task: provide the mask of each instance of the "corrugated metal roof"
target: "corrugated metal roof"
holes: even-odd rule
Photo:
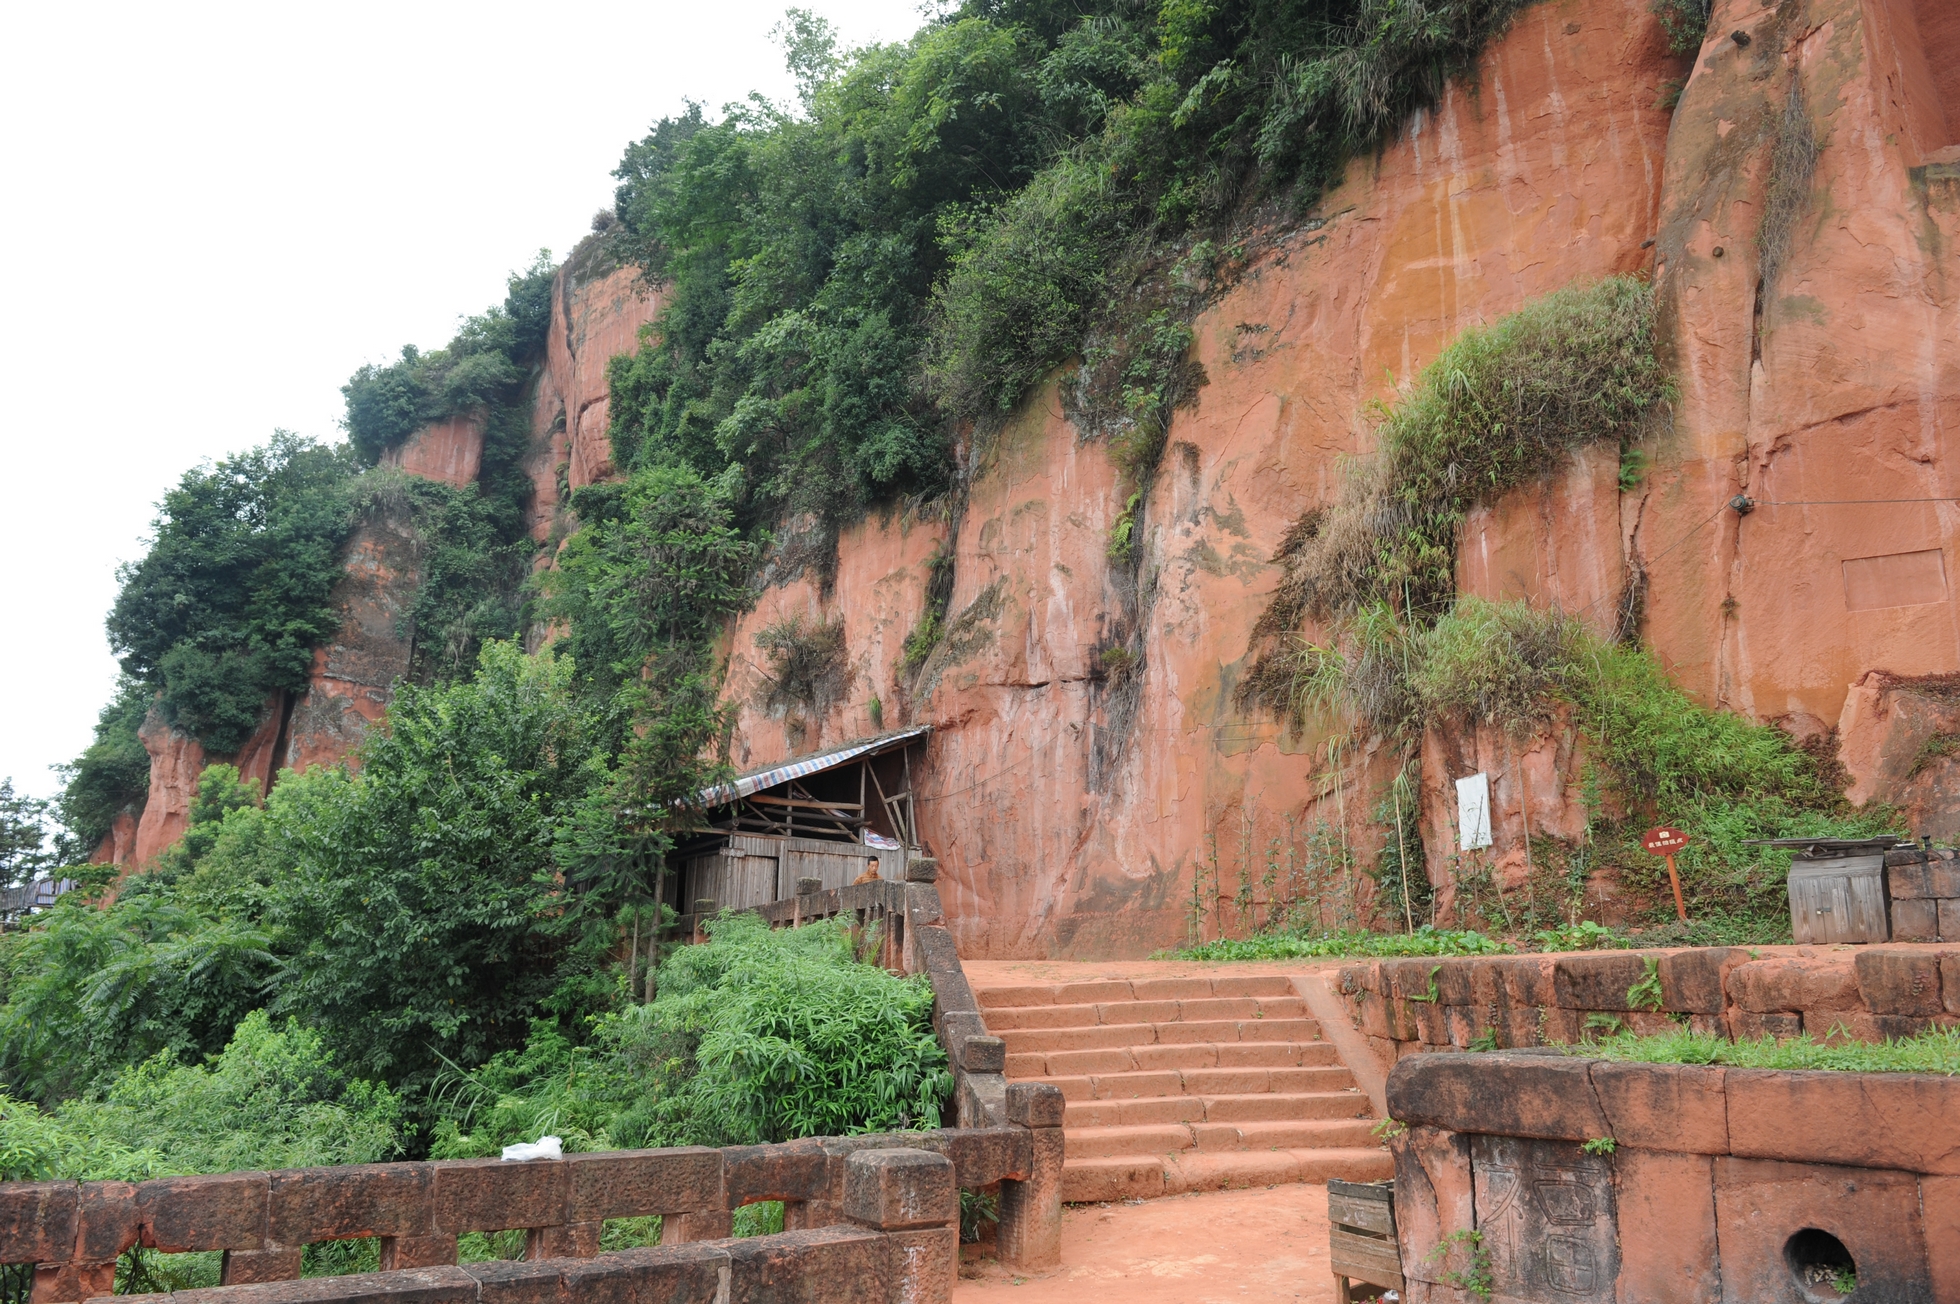
[[[863,756],[879,753],[925,736],[931,732],[931,725],[919,725],[851,743],[828,751],[790,760],[739,777],[729,784],[711,786],[697,794],[696,805],[701,808],[719,806],[789,781],[826,770]]]

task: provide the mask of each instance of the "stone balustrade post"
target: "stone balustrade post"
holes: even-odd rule
[[[998,1252],[1003,1262],[1029,1270],[1051,1267],[1059,1263],[1064,1145],[1063,1127],[1065,1100],[1060,1089],[1048,1083],[1014,1082],[1006,1085],[1006,1116],[1010,1125],[1028,1128],[1033,1142],[1029,1175],[1023,1180],[1002,1180],[999,1201]]]
[[[853,1223],[883,1232],[889,1248],[887,1301],[891,1304],[949,1304],[957,1277],[959,1204],[954,1163],[945,1156],[917,1148],[858,1151],[846,1160],[844,1214]]]

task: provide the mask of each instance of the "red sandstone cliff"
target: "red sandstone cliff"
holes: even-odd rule
[[[1812,732],[1839,726],[1857,797],[1904,800],[1925,832],[1960,834],[1960,777],[1915,761],[1931,736],[1960,736],[1960,689],[1916,677],[1960,671],[1960,621],[1949,593],[1960,514],[1951,502],[1723,511],[1727,499],[1933,498],[1960,494],[1944,442],[1960,417],[1960,328],[1954,317],[1956,225],[1960,225],[1960,32],[1937,4],[1882,0],[1724,0],[1695,59],[1670,56],[1642,0],[1566,0],[1530,8],[1484,58],[1475,85],[1458,85],[1317,207],[1325,224],[1292,234],[1200,320],[1196,353],[1212,380],[1177,422],[1140,539],[1139,591],[1105,553],[1124,496],[1106,454],[1077,440],[1052,392],[1037,396],[979,465],[959,526],[870,521],[844,538],[833,594],[801,581],[773,590],[731,636],[737,698],[754,701],[753,632],[788,611],[841,616],[857,672],[855,700],[805,728],[806,745],[865,731],[874,694],[886,725],[916,717],[939,725],[922,788],[921,826],[942,859],[940,886],[964,953],[980,955],[1136,954],[1183,939],[1192,890],[1262,898],[1277,852],[1319,825],[1348,826],[1369,859],[1380,842],[1367,753],[1328,768],[1323,737],[1296,738],[1230,707],[1251,631],[1278,574],[1267,558],[1300,510],[1336,496],[1342,457],[1367,451],[1366,405],[1409,380],[1458,332],[1565,284],[1625,271],[1653,274],[1682,395],[1673,432],[1640,486],[1622,494],[1612,450],[1581,454],[1562,475],[1475,515],[1462,540],[1460,588],[1494,598],[1526,596],[1609,622],[1632,566],[1649,577],[1648,637],[1685,685],[1705,701]],[[1433,730],[1425,745],[1423,806],[1432,880],[1446,885],[1456,774],[1492,772],[1499,874],[1523,872],[1522,829],[1571,837],[1583,826],[1577,745],[1567,729],[1509,748],[1501,737]],[[1755,307],[1768,158],[1795,79],[1821,149],[1773,285]],[[922,606],[926,556],[948,536],[956,565],[949,637],[916,678],[899,666],[897,639]],[[790,750],[781,724],[749,705],[742,721],[743,760],[759,764]],[[1143,621],[1141,666],[1126,683],[1100,656],[1127,620]],[[1678,110],[1661,104],[1684,77]]]
[[[410,671],[413,646],[404,622],[421,576],[421,546],[405,505],[384,500],[376,504],[348,543],[344,575],[332,595],[342,623],[332,642],[316,650],[309,684],[300,693],[274,695],[257,732],[236,757],[209,757],[195,739],[169,726],[154,711],[139,734],[151,756],[149,795],[141,810],[120,821],[95,858],[141,868],[183,835],[198,775],[214,759],[236,763],[243,776],[268,787],[277,770],[335,763],[349,754],[391,701],[393,685]],[[570,488],[610,474],[605,373],[610,357],[637,348],[639,330],[658,309],[632,269],[591,269],[594,241],[581,248],[556,277],[547,353],[531,390],[535,445],[527,466],[535,485],[533,535],[544,540],[556,521],[561,474]],[[481,415],[464,414],[423,428],[382,459],[405,473],[456,485],[475,483],[481,469],[485,431]]]
[[[876,516],[843,533],[834,583],[785,574],[727,634],[739,762],[749,766],[916,719],[938,726],[919,785],[921,828],[942,858],[940,886],[963,952],[975,956],[1137,954],[1184,939],[1193,891],[1264,898],[1272,876],[1323,875],[1335,923],[1367,887],[1322,854],[1342,826],[1368,858],[1384,836],[1371,805],[1387,758],[1364,749],[1329,766],[1326,736],[1297,737],[1231,707],[1254,625],[1278,579],[1272,549],[1303,509],[1335,498],[1344,458],[1369,451],[1368,405],[1411,379],[1458,332],[1568,283],[1622,272],[1651,273],[1660,292],[1665,349],[1682,387],[1673,427],[1640,484],[1623,493],[1611,450],[1580,454],[1563,473],[1473,516],[1461,542],[1459,585],[1465,593],[1550,601],[1605,623],[1631,573],[1648,581],[1646,635],[1682,683],[1703,700],[1812,734],[1839,728],[1856,799],[1902,800],[1924,832],[1960,834],[1960,769],[1928,745],[1959,738],[1960,622],[1951,596],[1960,514],[1950,501],[1844,505],[1846,499],[1938,499],[1960,495],[1944,442],[1960,423],[1960,325],[1955,318],[1960,189],[1960,22],[1937,0],[1723,0],[1695,58],[1670,56],[1645,0],[1550,0],[1525,11],[1478,68],[1316,208],[1323,221],[1279,240],[1199,322],[1195,351],[1211,381],[1176,421],[1129,569],[1109,561],[1107,536],[1127,496],[1103,448],[1077,440],[1052,390],[1036,395],[979,458],[957,519]],[[557,287],[549,353],[533,406],[534,536],[562,529],[561,491],[611,473],[604,367],[658,311],[630,268],[581,270],[577,256]],[[1576,833],[1581,749],[1566,729],[1515,746],[1486,731],[1434,729],[1425,741],[1422,810],[1433,881],[1446,882],[1454,776],[1491,772],[1499,873],[1522,870],[1522,833]],[[855,687],[824,719],[768,713],[756,632],[787,615],[843,621]],[[1819,146],[1774,277],[1758,302],[1760,232],[1777,132],[1807,121]],[[946,634],[923,666],[905,666],[902,643],[923,609],[935,558],[952,565]],[[307,703],[335,702],[325,653],[285,752],[326,760],[358,733],[315,728]],[[193,760],[156,743],[160,838]],[[337,682],[377,713],[388,682],[381,657]],[[1765,504],[1744,517],[1722,506],[1740,492]]]

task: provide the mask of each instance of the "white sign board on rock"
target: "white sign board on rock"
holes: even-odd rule
[[[1458,800],[1458,819],[1461,849],[1466,851],[1492,846],[1490,815],[1490,794],[1489,777],[1485,772],[1455,780]]]

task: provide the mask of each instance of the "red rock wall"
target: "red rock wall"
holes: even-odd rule
[[[284,693],[270,697],[261,724],[235,756],[210,755],[196,739],[166,722],[160,710],[153,707],[137,734],[150,755],[150,793],[140,813],[135,815],[133,836],[125,843],[121,818],[111,834],[108,857],[99,848],[96,859],[142,867],[181,837],[187,825],[191,800],[195,795],[198,777],[209,763],[224,762],[236,765],[242,778],[266,787],[275,768],[274,755],[283,715]]]
[[[1570,0],[1531,8],[1486,55],[1475,87],[1458,85],[1318,207],[1326,223],[1290,236],[1199,321],[1195,352],[1210,377],[1193,410],[1179,414],[1139,538],[1143,659],[1134,716],[1096,662],[1124,614],[1123,582],[1106,557],[1107,536],[1125,498],[1104,449],[1080,445],[1047,395],[1004,435],[975,483],[958,536],[954,613],[1000,609],[974,625],[970,651],[930,683],[928,717],[945,726],[933,747],[921,824],[941,856],[940,889],[964,954],[1005,956],[1141,954],[1185,939],[1194,881],[1227,901],[1204,931],[1261,922],[1230,903],[1243,892],[1257,903],[1296,875],[1313,878],[1329,902],[1322,923],[1352,923],[1367,910],[1370,869],[1387,832],[1371,818],[1391,757],[1367,750],[1330,772],[1323,737],[1295,738],[1230,706],[1253,628],[1279,575],[1267,559],[1301,510],[1336,497],[1343,458],[1367,451],[1369,404],[1410,379],[1457,333],[1572,281],[1641,269],[1658,212],[1668,116],[1654,105],[1674,68],[1644,3]],[[1538,506],[1507,504],[1481,521],[1466,564],[1470,588],[1553,596],[1575,607],[1613,590],[1619,573],[1616,469],[1609,462],[1571,475]],[[1326,844],[1347,827],[1353,862],[1343,866]],[[1540,528],[1560,541],[1549,551],[1515,535]],[[1542,798],[1558,801],[1562,784],[1548,773]]]
[[[1194,410],[1181,414],[1139,535],[1138,589],[1105,552],[1126,492],[1103,450],[1078,443],[1051,391],[1031,403],[981,460],[954,541],[953,627],[904,704],[940,727],[922,785],[921,825],[942,859],[940,888],[966,955],[1138,954],[1185,938],[1193,889],[1226,897],[1225,927],[1259,922],[1229,899],[1272,895],[1267,876],[1297,874],[1308,828],[1344,828],[1369,864],[1384,835],[1370,808],[1390,758],[1366,753],[1330,769],[1322,737],[1294,738],[1229,706],[1253,625],[1277,576],[1267,557],[1298,512],[1339,492],[1341,458],[1367,451],[1367,405],[1408,381],[1458,332],[1575,280],[1651,270],[1660,286],[1665,350],[1682,377],[1676,419],[1642,484],[1622,494],[1615,450],[1590,450],[1554,479],[1474,514],[1464,531],[1458,584],[1466,593],[1556,603],[1610,630],[1631,563],[1649,574],[1648,638],[1704,701],[1812,731],[1840,725],[1858,796],[1896,799],[1918,784],[1917,808],[1960,829],[1960,781],[1916,756],[1960,728],[1941,691],[1914,688],[1916,708],[1849,689],[1875,669],[1889,686],[1960,669],[1960,624],[1950,600],[1952,503],[1722,510],[1739,491],[1766,501],[1951,496],[1942,442],[1960,404],[1960,334],[1952,317],[1956,170],[1938,161],[1947,119],[1925,90],[1959,60],[1915,28],[1928,8],[1895,1],[1805,0],[1766,10],[1755,0],[1724,0],[1699,57],[1670,56],[1644,3],[1568,0],[1530,8],[1486,55],[1475,86],[1458,86],[1318,207],[1326,223],[1292,235],[1200,321],[1196,355],[1211,377]],[[1495,866],[1502,880],[1523,877],[1522,829],[1570,837],[1583,826],[1576,741],[1567,727],[1516,743],[1479,731],[1433,730],[1424,747],[1423,815],[1432,881],[1446,888],[1455,844],[1453,778],[1482,769],[1495,777]],[[1822,148],[1775,284],[1756,316],[1757,249],[1771,144],[1797,74]],[[1313,866],[1343,923],[1368,887],[1325,859]],[[1101,653],[1142,622],[1140,679],[1113,683]],[[749,761],[772,761],[788,744],[747,715]],[[842,548],[846,572],[892,544],[869,526]],[[736,651],[777,609],[770,606],[736,631]],[[1686,78],[1678,111],[1659,108],[1671,80]]]
[[[805,571],[765,586],[754,609],[731,628],[722,649],[729,666],[728,696],[744,705],[733,741],[733,763],[742,770],[912,722],[909,677],[903,670],[903,645],[924,607],[930,561],[942,547],[948,531],[946,523],[896,514],[882,519],[875,517],[843,532],[838,543],[838,567],[827,591],[820,576]],[[756,634],[784,620],[800,620],[806,625],[843,621],[851,684],[842,699],[820,718],[794,707],[768,706],[771,679],[768,654],[755,644]]]
[[[1815,0],[1767,11],[1752,0],[1722,0],[1673,119],[1654,272],[1681,397],[1672,433],[1659,449],[1660,466],[1622,504],[1623,533],[1650,576],[1648,636],[1681,682],[1707,702],[1806,729],[1837,723],[1861,796],[1897,796],[1879,777],[1917,749],[1925,735],[1875,739],[1882,718],[1853,687],[1875,671],[1908,678],[1960,669],[1960,613],[1953,601],[1960,505],[1936,500],[1960,494],[1948,441],[1960,428],[1960,168],[1918,165],[1919,147],[1901,130],[1884,59],[1874,57],[1870,14],[1890,20],[1895,38],[1910,4]],[[1795,79],[1821,149],[1779,273],[1756,309],[1770,150]],[[1960,834],[1960,806],[1923,812],[1929,833]],[[1942,68],[1960,64],[1960,39],[1920,50]],[[1744,517],[1721,506],[1738,493],[1763,504]]]
[[[1841,502],[1958,497],[1944,443],[1960,414],[1960,331],[1954,304],[1960,189],[1950,9],[1928,0],[1719,0],[1706,46],[1693,59],[1669,55],[1646,0],[1549,0],[1525,11],[1464,83],[1368,160],[1198,321],[1195,353],[1210,381],[1177,419],[1127,566],[1107,557],[1108,534],[1129,495],[1101,446],[1081,443],[1050,389],[981,449],[957,522],[873,518],[843,535],[835,577],[784,571],[727,636],[738,762],[749,766],[920,719],[938,726],[919,785],[921,828],[939,855],[948,918],[967,956],[1136,955],[1186,939],[1195,890],[1206,934],[1255,925],[1304,882],[1327,900],[1322,923],[1353,923],[1369,908],[1368,868],[1386,835],[1373,804],[1396,759],[1370,743],[1330,764],[1325,735],[1296,736],[1231,707],[1253,627],[1279,577],[1271,551],[1300,511],[1338,495],[1343,459],[1368,452],[1370,405],[1410,380],[1459,332],[1576,280],[1650,271],[1660,292],[1665,353],[1681,384],[1673,420],[1640,484],[1622,493],[1612,449],[1588,451],[1557,477],[1475,514],[1465,527],[1458,580],[1464,592],[1556,603],[1609,629],[1630,567],[1648,576],[1646,635],[1685,687],[1705,701],[1814,733],[1838,726],[1858,797],[1906,801],[1926,832],[1960,834],[1960,776],[1940,750],[1960,738],[1960,711],[1940,676],[1960,671],[1953,502]],[[597,271],[596,245],[580,251],[557,285],[548,355],[533,402],[534,536],[548,542],[566,526],[559,492],[612,473],[604,370],[659,310],[631,268]],[[1437,731],[1425,744],[1423,812],[1433,882],[1446,883],[1454,777],[1478,767],[1496,775],[1495,854],[1505,877],[1522,872],[1521,829],[1565,834],[1584,816],[1572,784],[1579,754],[1568,729],[1521,742]],[[757,632],[790,614],[843,620],[854,683],[822,720],[769,711]],[[1820,149],[1778,275],[1756,307],[1770,153],[1795,76]],[[369,718],[385,703],[381,665],[335,677],[331,652],[293,723],[292,757],[338,756],[358,732],[318,726],[308,704]],[[944,548],[954,565],[947,634],[923,667],[905,667],[901,646],[924,606],[930,559]],[[1722,506],[1739,492],[1764,504],[1745,517]],[[1133,668],[1105,652],[1140,648]]]
[[[407,503],[383,503],[370,513],[349,542],[343,576],[333,595],[342,623],[332,642],[316,650],[309,685],[292,709],[281,765],[303,771],[317,764],[334,764],[352,751],[366,731],[386,711],[395,682],[409,673],[413,654],[412,640],[403,634],[403,619],[420,578],[420,541],[413,529]]]
[[[533,482],[532,535],[545,541],[562,522],[560,485],[572,490],[612,474],[606,370],[612,357],[637,351],[641,329],[657,316],[661,299],[641,282],[637,267],[621,267],[593,275],[580,270],[592,257],[591,246],[583,246],[559,273],[553,289],[553,309],[544,368],[535,388],[532,406],[533,451],[525,466]]]
[[[465,413],[422,428],[396,447],[386,451],[380,460],[382,464],[396,467],[410,474],[457,486],[474,483],[480,472],[485,432],[481,414]]]

